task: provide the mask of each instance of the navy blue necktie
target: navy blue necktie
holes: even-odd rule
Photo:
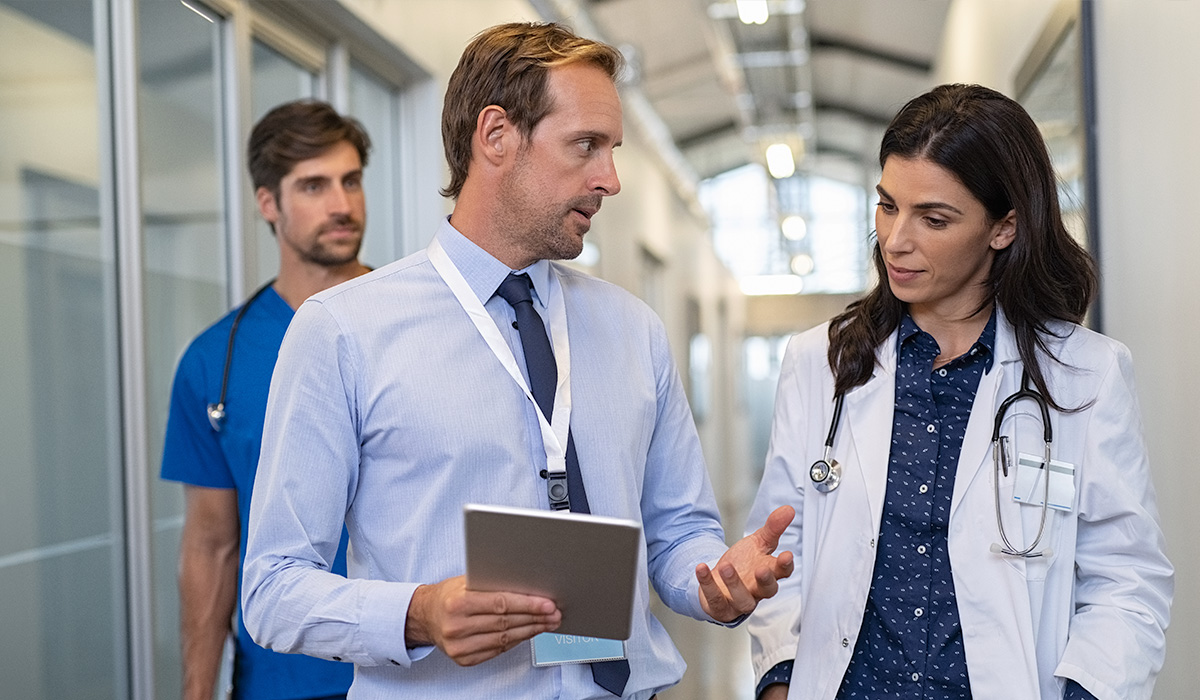
[[[528,275],[510,273],[495,292],[515,309],[518,331],[525,357],[531,391],[538,406],[547,420],[551,420],[557,381],[557,367],[543,321],[533,305],[531,291],[532,283]],[[569,431],[566,453],[566,469],[571,512],[591,513],[587,498],[572,437]],[[628,660],[591,663],[595,683],[616,696],[622,695],[630,673]]]

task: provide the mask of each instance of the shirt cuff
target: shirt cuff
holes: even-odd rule
[[[408,648],[405,642],[407,615],[412,596],[418,584],[376,581],[365,582],[360,621],[361,643],[372,663],[376,665],[392,665],[406,667],[430,654],[434,647],[428,646]]]
[[[790,685],[794,664],[794,660],[786,660],[777,664],[768,671],[759,682],[755,690],[755,698],[759,698],[770,685],[779,684]]]

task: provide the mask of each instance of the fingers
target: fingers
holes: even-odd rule
[[[561,614],[551,600],[542,597],[502,592],[480,592],[466,590],[463,577],[455,577],[430,586],[419,587],[410,606],[409,627],[405,634],[410,640],[416,637],[412,630],[424,631],[424,636],[457,663],[464,666],[475,665],[501,654],[535,635],[556,629],[561,622]]]
[[[495,657],[511,649],[534,636],[557,628],[559,620],[550,623],[534,618],[522,624],[509,625],[515,619],[494,618],[504,629],[489,631],[476,630],[461,636],[454,634],[447,636],[440,647],[451,659],[461,666],[473,666]]]
[[[765,548],[765,553],[773,552],[777,546],[781,537],[794,519],[795,511],[793,507],[785,505],[778,508],[769,515],[764,525],[755,533]]]
[[[708,564],[702,563],[696,566],[696,574],[700,589],[700,601],[703,611],[715,620],[724,622],[732,619],[725,594],[713,576]]]
[[[778,555],[775,560],[776,564],[775,575],[775,579],[784,579],[789,577],[794,571],[795,565],[794,554],[790,551],[785,551]]]
[[[720,622],[730,622],[742,615],[753,611],[760,597],[748,589],[734,566],[726,562],[718,562],[717,569],[718,581],[708,566],[702,563],[697,566],[696,573],[700,588],[701,607],[710,617]],[[768,570],[767,578],[773,578]]]

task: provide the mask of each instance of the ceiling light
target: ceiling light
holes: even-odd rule
[[[793,273],[800,276],[808,275],[812,272],[815,266],[813,258],[809,255],[804,253],[800,253],[791,258],[790,267]]]
[[[803,287],[803,280],[796,275],[787,274],[783,275],[759,275],[742,278],[739,282],[739,286],[743,294],[748,296],[793,295],[800,293]]]
[[[739,18],[742,23],[747,24],[763,24],[769,19],[769,13],[767,0],[737,0],[736,4]]]
[[[791,149],[786,143],[778,143],[768,146],[765,153],[769,172],[773,178],[780,179],[790,177],[795,171],[795,163]]]
[[[807,233],[806,221],[801,216],[795,215],[791,215],[784,218],[781,223],[781,227],[783,235],[786,239],[794,241],[799,241],[804,239]]]

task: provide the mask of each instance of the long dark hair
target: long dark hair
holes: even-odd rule
[[[891,121],[882,140],[879,159],[881,168],[890,156],[926,159],[953,174],[982,203],[992,223],[1014,211],[1017,231],[1012,245],[996,252],[986,283],[989,293],[977,312],[997,302],[1014,329],[1019,354],[1033,384],[1057,410],[1063,410],[1050,396],[1038,352],[1056,361],[1046,345],[1050,321],[1081,322],[1098,286],[1095,265],[1088,253],[1071,237],[1061,218],[1055,174],[1044,142],[1035,123],[1018,103],[982,85],[942,85],[908,102]],[[850,305],[830,322],[828,359],[835,377],[835,392],[843,393],[870,380],[878,347],[898,326],[906,307],[891,290],[878,241],[872,255],[879,282],[866,296]]]

